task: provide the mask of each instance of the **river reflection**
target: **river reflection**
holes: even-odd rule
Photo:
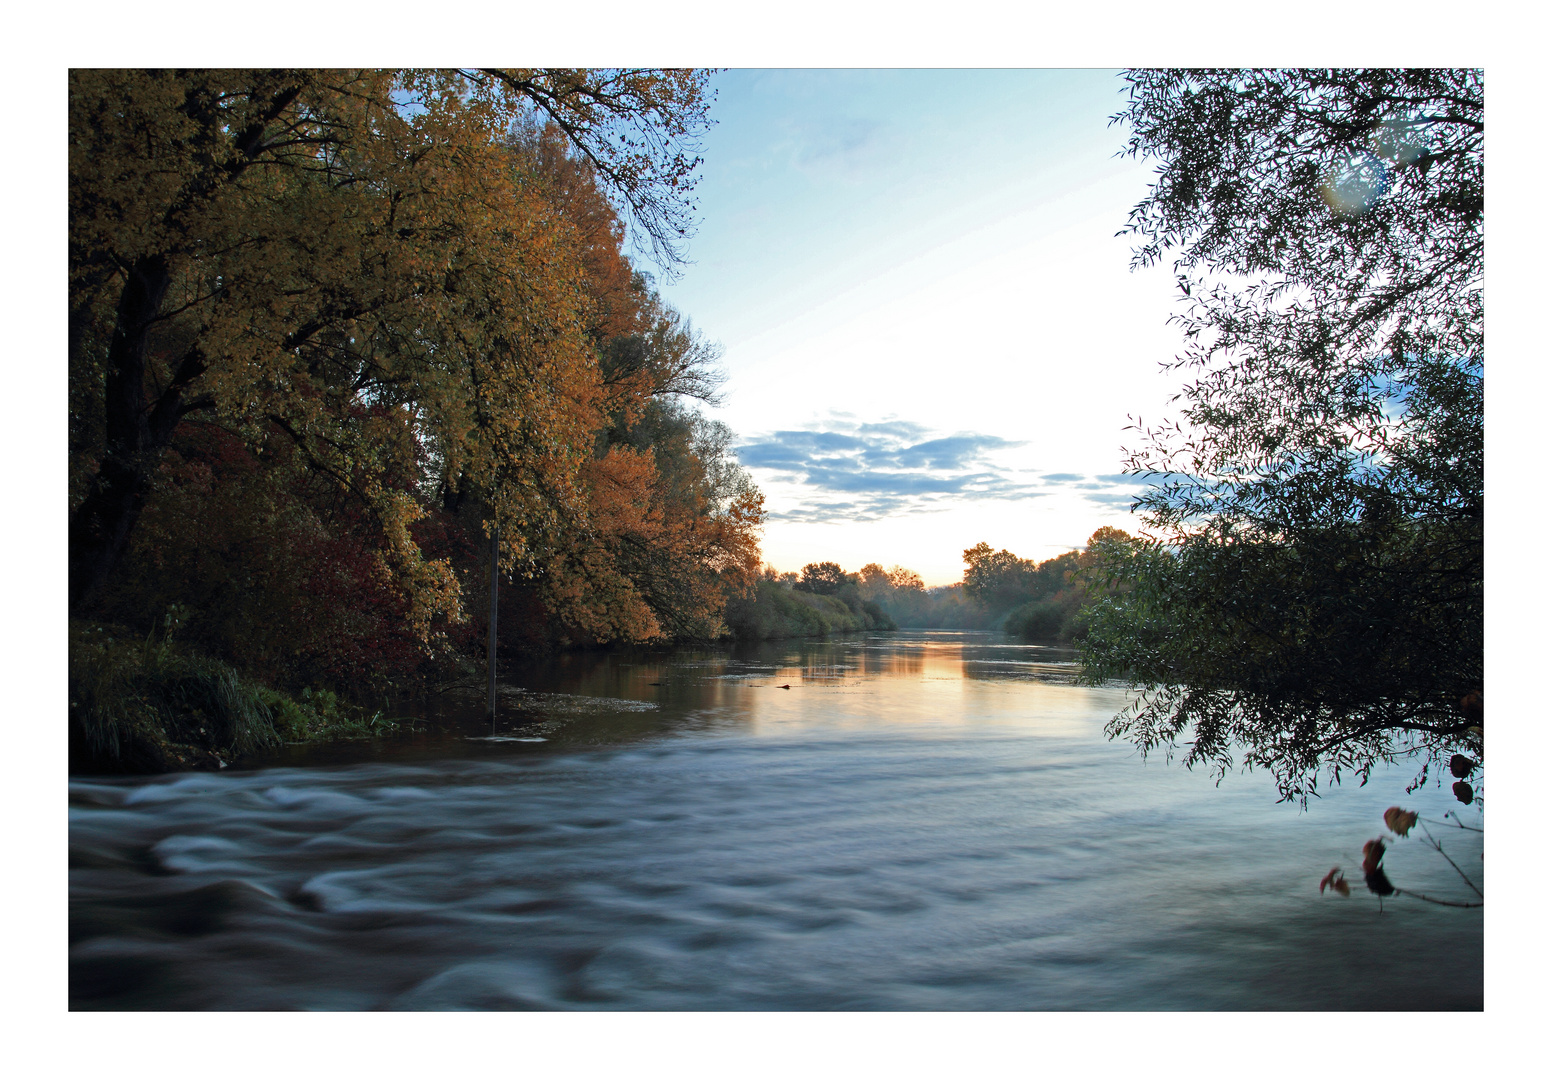
[[[1305,814],[1280,805],[1262,777],[1231,776],[1221,785],[1104,740],[1103,724],[1126,700],[1122,689],[1072,686],[1072,654],[980,633],[905,633],[746,648],[577,654],[505,671],[496,731],[484,721],[482,687],[425,705],[421,730],[402,739],[284,755],[256,769],[134,780],[71,780],[71,996],[73,1008],[1052,1009],[1477,1009],[1482,1003],[1482,914],[1317,894],[1317,878],[1335,862],[1355,867],[1386,806],[1399,800],[1437,819],[1452,801],[1434,787],[1403,797],[1407,769],[1332,793]],[[1452,872],[1428,849],[1402,842],[1386,860],[1393,876],[1424,892],[1453,897]],[[1475,833],[1449,835],[1456,861],[1481,866]]]

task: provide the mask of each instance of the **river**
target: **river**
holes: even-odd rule
[[[1127,700],[1123,688],[1074,686],[1072,653],[977,633],[903,631],[828,642],[783,642],[743,648],[580,654],[506,672],[496,735],[476,719],[484,696],[438,702],[418,735],[282,755],[257,767],[137,779],[70,778],[70,991],[72,1009],[1111,1010],[1482,1009],[1483,914],[1366,893],[1358,869],[1363,841],[1383,834],[1382,811],[1397,802],[1436,820],[1459,805],[1434,783],[1406,796],[1407,764],[1325,792],[1304,811],[1280,804],[1266,776],[1232,773],[1221,782],[1104,738],[1104,724]],[[1396,884],[1449,899],[1473,899],[1444,860],[1420,842],[1396,840],[1385,864]],[[1480,880],[1481,834],[1433,827],[1453,858]],[[1317,892],[1319,878],[1338,863],[1358,885],[1349,899]]]

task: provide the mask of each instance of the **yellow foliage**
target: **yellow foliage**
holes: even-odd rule
[[[691,160],[678,143],[704,117],[701,74],[669,71],[74,71],[70,75],[70,205],[72,386],[109,387],[101,458],[131,475],[158,452],[187,412],[237,434],[259,456],[280,446],[365,506],[381,535],[378,558],[384,579],[405,599],[411,631],[426,645],[464,616],[457,577],[448,561],[425,559],[411,532],[435,486],[476,495],[487,528],[500,528],[503,568],[541,578],[547,604],[581,633],[597,640],[647,640],[677,633],[715,634],[726,592],[747,588],[757,569],[761,498],[753,489],[712,493],[661,476],[652,450],[594,447],[609,423],[634,424],[662,394],[711,395],[705,363],[716,354],[674,313],[638,287],[621,249],[627,233],[600,184],[624,199],[655,251],[676,251]],[[649,362],[602,371],[600,347],[624,334],[640,337]],[[93,463],[72,464],[83,503],[105,504]],[[114,398],[113,379],[150,399],[139,411]],[[72,595],[78,531],[72,520]]]

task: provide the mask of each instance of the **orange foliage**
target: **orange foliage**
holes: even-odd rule
[[[585,529],[578,530],[545,564],[541,590],[547,607],[581,638],[595,642],[717,638],[727,631],[721,618],[728,596],[746,594],[757,578],[760,562],[759,531],[763,521],[763,496],[751,486],[719,501],[702,492],[688,499],[659,474],[651,452],[616,445],[585,467],[588,512]]]
[[[716,349],[655,295],[624,253],[627,231],[602,181],[607,175],[656,249],[673,248],[693,160],[673,149],[704,115],[700,74],[686,72],[76,71],[71,73],[72,605],[103,561],[114,484],[142,484],[144,501],[118,518],[134,539],[111,595],[125,612],[171,602],[199,606],[208,640],[271,671],[345,673],[357,662],[384,682],[469,638],[467,609],[479,607],[477,538],[482,526],[500,528],[503,571],[529,583],[568,638],[599,642],[718,636],[726,597],[747,590],[758,571],[762,497],[728,455],[730,433],[674,403],[714,397]],[[144,300],[140,350],[124,351],[121,296]],[[164,431],[115,436],[115,408],[124,431],[148,413],[176,418]],[[118,378],[133,409],[101,390]]]

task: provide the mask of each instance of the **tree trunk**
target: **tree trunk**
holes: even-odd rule
[[[496,717],[497,621],[499,593],[499,527],[492,523],[490,538],[490,605],[487,636],[488,696],[488,708],[494,736]]]
[[[129,535],[144,505],[156,459],[176,424],[181,386],[168,389],[174,398],[159,400],[154,428],[146,397],[147,338],[171,280],[167,259],[157,255],[140,258],[129,269],[118,307],[116,325],[109,348],[105,401],[105,448],[100,466],[82,503],[71,516],[69,527],[69,605],[72,612],[87,610],[100,598],[102,589],[125,552]]]

